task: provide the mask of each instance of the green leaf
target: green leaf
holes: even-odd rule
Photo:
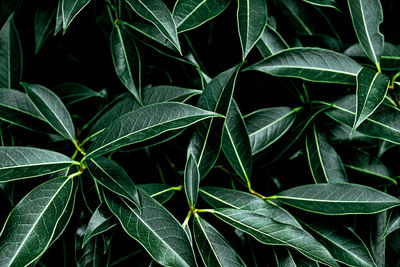
[[[181,53],[181,49],[178,38],[176,26],[171,14],[166,5],[160,0],[149,0],[145,1],[139,0],[125,0],[128,4],[136,13],[156,26],[159,31],[174,45],[177,50]]]
[[[262,243],[272,245],[285,245],[294,248],[306,256],[317,261],[321,262],[330,266],[339,266],[330,254],[326,248],[319,243],[308,233],[302,229],[286,224],[281,223],[261,214],[246,210],[228,209],[218,209],[213,211],[213,214],[227,223],[251,235]]]
[[[303,0],[303,1],[316,6],[327,7],[333,8],[339,11],[337,2],[335,1],[337,0]]]
[[[184,230],[176,219],[162,206],[141,190],[139,190],[139,194],[142,207],[141,213],[136,209],[134,209],[125,203],[112,198],[105,193],[106,202],[111,211],[116,215],[127,234],[139,242],[147,251],[152,257],[156,261],[160,264],[166,266],[185,266],[187,267],[196,266],[195,257],[188,237]]]
[[[21,79],[22,73],[22,51],[20,42],[17,30],[14,23],[14,14],[12,13],[7,20],[0,30],[0,58],[2,59],[0,65],[0,88],[18,88]]]
[[[53,88],[53,92],[59,96],[62,101],[66,106],[74,104],[90,98],[98,97],[102,98],[103,96],[102,94],[91,89],[81,84],[70,82],[66,83],[64,83],[56,86]]]
[[[369,224],[370,228],[370,244],[371,252],[377,266],[380,267],[386,267],[386,239],[382,237],[384,233],[387,220],[387,211],[382,212],[377,214],[371,217],[371,223]]]
[[[339,183],[348,181],[347,176],[342,163],[341,159],[333,147],[329,143],[327,137],[321,132],[317,131],[315,123],[313,123],[313,126],[309,133],[308,132],[305,139],[306,143],[306,148],[308,160],[311,172],[314,179],[315,183]]]
[[[237,106],[236,102],[232,99],[227,115],[224,126],[222,142],[222,148],[226,157],[236,172],[242,179],[242,180],[248,184],[251,176],[252,168],[252,157],[250,141],[248,136],[246,127],[245,123],[238,106]]]
[[[218,114],[194,107],[186,104],[178,103],[161,103],[143,107],[127,113],[111,123],[104,131],[100,133],[92,145],[90,146],[86,156],[87,159],[95,157],[117,149],[124,146],[144,141],[168,131],[183,128],[204,119],[219,116]],[[127,124],[131,127],[126,127]]]
[[[357,86],[356,97],[357,101],[356,108],[356,115],[353,128],[353,133],[359,125],[375,111],[384,100],[388,90],[390,79],[385,75],[374,71],[374,70],[367,68],[363,68],[357,76]]]
[[[246,266],[244,262],[222,235],[210,224],[196,214],[193,223],[193,229],[195,241],[205,266]]]
[[[329,215],[363,214],[377,213],[384,210],[400,205],[400,201],[399,199],[370,187],[357,184],[344,183],[342,184],[321,184],[303,185],[289,189],[278,194],[276,197],[281,202],[291,206],[311,212]]]
[[[63,15],[62,6],[63,0],[58,0],[58,2],[56,14],[56,21],[54,31],[54,37],[63,27]]]
[[[175,101],[178,102],[184,102],[193,96],[201,94],[203,91],[195,89],[190,89],[179,87],[174,86],[162,85],[163,86],[147,87],[143,88],[143,104],[148,105],[158,103]]]
[[[355,84],[356,80],[356,77],[362,66],[350,58],[342,54],[330,50],[318,48],[291,48],[282,51],[246,68],[245,70],[254,70],[264,72],[274,76],[285,77],[291,77],[300,78],[308,81],[347,84]]]
[[[282,37],[275,29],[268,25],[267,25],[264,30],[261,36],[261,37],[256,44],[257,47],[261,54],[262,54],[263,58],[266,58],[281,51],[289,48],[289,46]]]
[[[310,259],[305,257],[298,253],[289,249],[286,247],[273,247],[273,249],[275,256],[276,262],[278,267],[319,267],[320,265],[316,262]]]
[[[365,135],[385,140],[393,143],[400,144],[400,119],[399,115],[400,113],[399,109],[388,105],[382,104],[357,128],[357,131]],[[326,112],[327,115],[336,121],[351,128],[354,125],[356,105],[355,107],[356,100],[354,95],[348,95],[336,101],[332,104],[319,102],[335,108]]]
[[[384,37],[379,31],[379,26],[383,21],[383,13],[381,4],[379,0],[348,0],[348,4],[354,28],[358,39],[360,44],[365,52],[368,56],[376,65],[380,72],[380,59],[384,49]]]
[[[27,94],[30,99],[48,122],[59,134],[70,140],[75,141],[75,131],[70,114],[69,113],[64,105],[57,95],[48,89],[40,85],[35,84],[21,83],[26,90]]]
[[[193,29],[197,27],[214,18],[224,11],[227,7],[230,4],[231,0],[197,0],[193,1],[189,0],[178,0],[175,4],[173,11],[173,17],[176,24],[177,29],[179,33]]]
[[[54,19],[56,13],[56,9],[49,9],[43,8],[45,9],[38,8],[35,13],[34,31],[35,33],[35,54],[37,54],[42,46],[46,40],[50,35],[53,29],[52,27],[53,27],[52,23]]]
[[[116,225],[117,223],[112,220],[113,216],[105,205],[104,203],[98,207],[92,215],[89,221],[85,231],[82,243],[82,247],[84,247],[91,238],[96,236],[108,230]]]
[[[219,155],[221,145],[224,122],[224,120],[212,118],[211,120],[207,120],[197,125],[191,138],[188,148],[187,154],[193,156],[198,165],[201,178],[204,178],[206,175],[214,165]],[[228,70],[223,72],[213,79],[206,87],[201,95],[197,106],[203,109],[219,113],[225,116],[227,114],[232,97],[235,85],[237,75],[240,65],[238,65]]]
[[[2,182],[30,178],[47,175],[69,167],[74,164],[79,165],[79,163],[72,160],[68,157],[60,153],[43,149],[28,147],[14,147],[0,146],[0,182]]]
[[[254,155],[265,149],[271,145],[287,132],[292,125],[296,117],[297,112],[301,109],[292,109],[288,107],[273,107],[258,110],[248,114],[244,117],[250,141],[251,147],[252,155]]]
[[[192,209],[195,207],[197,201],[198,195],[199,190],[200,176],[197,164],[194,159],[192,155],[189,155],[189,156],[186,163],[184,177],[184,184],[186,196],[189,204]]]
[[[115,25],[111,33],[110,40],[111,52],[115,70],[118,77],[124,85],[134,96],[141,104],[141,65],[140,56],[133,36],[130,31],[118,25]]]
[[[245,192],[219,187],[203,187],[200,189],[200,193],[203,199],[214,208],[232,208],[236,209],[252,211],[268,217],[276,221],[286,224],[292,225],[299,228],[303,228],[301,226],[293,216],[285,210],[274,203],[270,201],[265,201],[258,197],[254,195]]]
[[[62,1],[61,3],[62,20],[63,30],[64,34],[66,30],[74,18],[82,11],[85,6],[89,4],[90,0],[59,0]]]
[[[0,266],[24,266],[28,265],[40,257],[47,247],[51,240],[58,221],[64,212],[72,193],[73,185],[72,179],[64,177],[50,180],[37,187],[25,196],[12,211],[8,217],[0,236]]]
[[[141,206],[139,198],[138,191],[135,184],[129,176],[122,167],[112,160],[107,158],[101,157],[96,158],[85,161],[90,173],[95,180],[108,189],[117,194],[124,197],[129,200],[133,203],[140,209]]]
[[[260,38],[263,33],[266,26],[268,17],[267,6],[266,1],[262,0],[238,0],[237,20],[238,24],[239,37],[241,42],[242,52],[242,58],[245,59],[250,51]]]
[[[397,208],[394,209],[393,208],[387,221],[387,222],[383,236],[383,238],[385,238],[390,234],[399,229],[400,229],[400,210]]]
[[[310,228],[321,236],[320,242],[325,246],[336,260],[349,266],[356,266],[365,267],[376,266],[376,265],[368,249],[362,240],[353,232],[341,224],[328,221],[321,223],[314,221],[305,223]]]
[[[164,184],[148,183],[150,184],[139,184],[136,186],[142,190],[161,204],[162,204],[168,201],[174,194],[177,188]]]
[[[279,3],[278,4],[278,8],[282,11],[285,16],[287,21],[292,25],[298,35],[313,35],[313,22],[316,19],[310,15],[316,15],[310,12],[310,8],[306,4],[299,1],[287,0],[280,0],[275,2]]]

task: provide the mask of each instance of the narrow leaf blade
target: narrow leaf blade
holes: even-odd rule
[[[187,199],[189,204],[192,209],[195,207],[197,200],[198,196],[200,179],[200,175],[197,164],[194,159],[192,155],[190,155],[188,159],[185,167],[184,180],[185,191]]]

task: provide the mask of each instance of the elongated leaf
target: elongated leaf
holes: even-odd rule
[[[260,38],[267,24],[267,6],[266,1],[260,0],[238,0],[238,5],[237,18],[239,35],[241,43],[242,51],[242,58],[245,59],[252,48],[257,42]]]
[[[278,267],[318,267],[320,266],[317,262],[305,257],[302,255],[286,247],[273,247],[273,249],[275,256],[276,262]]]
[[[274,107],[272,108],[260,109],[249,114],[244,117],[250,141],[251,146],[252,156],[267,148],[281,137],[291,126],[296,118],[296,114],[299,109],[292,109],[288,107]]]
[[[170,130],[174,130],[186,127],[196,122],[207,118],[219,116],[218,114],[194,107],[186,104],[176,103],[161,103],[143,107],[134,111],[127,113],[113,122],[102,132],[98,136],[93,144],[89,148],[86,158],[93,158],[127,145],[140,142],[151,138]],[[126,127],[128,125],[131,127]]]
[[[146,193],[157,201],[162,204],[169,200],[174,194],[176,190],[176,188],[163,184],[150,183],[148,184],[138,184],[137,187],[144,191]]]
[[[379,0],[348,0],[349,9],[351,15],[354,28],[358,39],[365,52],[368,56],[376,65],[379,71],[380,69],[380,58],[383,53],[384,45],[384,37],[379,31],[379,26],[383,21],[383,13],[381,4]]]
[[[375,111],[383,101],[385,97],[388,90],[389,84],[389,78],[385,75],[374,71],[368,68],[363,68],[357,76],[357,84],[356,99],[357,97],[356,115],[353,128],[353,132],[359,125]]]
[[[73,187],[72,179],[63,177],[48,181],[33,190],[20,201],[10,214],[4,226],[0,236],[0,266],[24,266],[29,264],[38,258],[44,252],[52,237],[58,221],[63,214],[71,195]]]
[[[307,226],[321,236],[320,242],[325,246],[336,260],[350,266],[356,266],[365,267],[376,266],[376,265],[368,249],[361,239],[353,232],[344,226],[338,223],[334,223],[326,221],[325,223],[320,223],[315,221],[306,223]]]
[[[135,184],[122,167],[112,160],[107,158],[101,157],[97,157],[97,158],[86,161],[86,163],[92,177],[102,185],[115,193],[126,198],[136,205],[140,210],[140,206],[141,207],[137,189]]]
[[[245,69],[246,70],[254,70],[264,72],[275,76],[300,78],[305,80],[317,82],[325,82],[347,84],[355,84],[357,75],[362,67],[356,62],[350,58],[342,54],[329,50],[318,48],[291,48],[282,51],[265,59],[264,60]]]
[[[74,18],[82,11],[85,6],[89,4],[90,0],[61,0],[62,24],[64,33]]]
[[[192,155],[189,155],[189,157],[187,160],[185,168],[184,179],[184,183],[186,196],[189,204],[192,209],[195,207],[197,201],[199,189],[200,177],[199,171],[196,163]]]
[[[397,208],[396,208],[391,211],[388,221],[387,219],[387,222],[383,236],[385,238],[390,234],[399,229],[400,229],[400,210]]]
[[[53,29],[53,27],[52,23],[54,19],[56,13],[56,9],[52,10],[53,9],[42,9],[38,8],[35,13],[35,23],[34,27],[35,33],[35,54],[37,54],[39,50],[50,35]]]
[[[303,0],[303,1],[313,5],[324,7],[328,7],[333,8],[339,10],[338,8],[338,4],[337,4],[336,0]]]
[[[335,183],[346,182],[348,181],[347,176],[342,163],[341,159],[333,147],[329,143],[327,137],[322,133],[317,131],[316,127],[314,122],[311,131],[307,134],[306,139],[306,148],[308,160],[312,175],[314,179],[315,183]]]
[[[328,265],[329,266],[339,266],[329,253],[327,249],[315,240],[310,234],[303,230],[294,226],[278,222],[266,216],[250,211],[231,209],[218,209],[213,211],[213,214],[222,220],[235,227],[251,235],[261,242],[265,244],[284,245],[289,246],[294,248],[306,256],[310,258]]]
[[[97,97],[103,97],[101,93],[95,91],[81,84],[70,82],[72,83],[65,83],[58,85],[53,88],[53,92],[59,96],[62,101],[66,106],[71,105],[90,98]]]
[[[231,1],[229,0],[178,0],[175,4],[173,12],[173,17],[175,21],[177,29],[179,33],[193,29],[216,17],[225,10]]]
[[[316,13],[311,13],[309,6],[305,3],[300,2],[302,1],[282,0],[277,1],[279,7],[287,18],[288,21],[299,35],[313,35],[313,33],[315,26],[313,23],[314,19],[313,15]]]
[[[0,88],[18,88],[22,73],[22,51],[20,42],[17,30],[14,23],[14,17],[12,13],[0,30],[0,58],[2,59],[0,65]]]
[[[74,164],[79,165],[79,163],[72,160],[68,157],[57,152],[37,148],[27,147],[14,147],[0,146],[0,182],[2,182],[30,178],[50,174],[69,167]]]
[[[218,157],[220,151],[224,122],[224,120],[211,118],[212,119],[198,124],[194,131],[189,144],[187,154],[193,156],[198,165],[201,178],[204,178],[205,176],[214,165]],[[234,90],[238,70],[240,65],[238,65],[220,74],[216,77],[207,85],[199,99],[198,106],[203,109],[219,113],[223,115],[227,114]]]
[[[293,216],[284,209],[269,201],[265,201],[258,197],[241,191],[224,188],[214,187],[203,187],[200,189],[200,193],[203,199],[214,208],[232,208],[236,209],[252,211],[268,217],[284,224],[288,224],[299,228],[303,228],[301,226]]]
[[[213,226],[203,219],[196,214],[193,222],[193,226],[194,238],[205,266],[242,266],[246,266],[242,259],[240,257],[225,239]]]
[[[202,92],[201,90],[193,89],[181,88],[183,87],[170,86],[164,85],[166,86],[145,87],[143,90],[143,104],[146,105],[165,102],[169,101],[184,102],[191,97],[197,95],[201,94]]]
[[[91,238],[100,234],[115,226],[116,224],[113,219],[112,221],[113,216],[107,208],[105,204],[103,203],[97,208],[91,217],[86,228],[83,239],[82,244],[82,246],[85,246],[86,244]]]
[[[36,107],[41,113],[51,126],[60,134],[66,138],[71,140],[75,140],[75,131],[70,114],[69,113],[64,105],[57,95],[48,89],[40,85],[35,84],[21,83],[25,89],[29,97]]]
[[[62,0],[58,0],[58,2],[56,14],[56,21],[54,31],[54,37],[63,27],[63,19],[62,2],[63,2]]]
[[[141,104],[142,99],[141,94],[141,65],[140,56],[135,43],[133,35],[126,29],[116,24],[112,31],[110,38],[111,53],[113,58],[114,68],[118,77],[124,85],[134,96]]]
[[[387,222],[387,211],[383,211],[383,212],[376,214],[372,216],[372,223],[370,223],[370,244],[371,252],[377,266],[382,267],[386,266],[386,239],[382,238],[385,230],[385,226]]]
[[[136,13],[156,26],[159,31],[174,45],[179,52],[181,52],[176,26],[171,14],[166,5],[160,0],[145,0],[147,1],[139,0],[125,0],[128,4]]]
[[[371,137],[382,139],[393,143],[400,144],[400,118],[399,116],[400,112],[397,108],[383,104],[378,107],[373,114],[368,117],[357,129],[357,131]],[[356,100],[354,95],[348,95],[336,101],[332,104],[325,103],[325,104],[334,108],[334,109],[326,112],[327,115],[336,121],[349,127],[353,126],[355,118],[356,110],[355,104]]]
[[[195,257],[186,233],[177,220],[162,206],[158,202],[154,200],[141,190],[139,190],[139,194],[142,207],[142,212],[132,208],[127,204],[112,198],[105,193],[106,202],[111,211],[117,216],[123,228],[132,238],[136,239],[159,264],[166,266],[188,266],[186,267],[196,266]]]
[[[236,102],[232,99],[228,113],[225,121],[222,142],[222,148],[224,153],[231,165],[235,170],[237,174],[241,177],[244,182],[249,183],[251,175],[252,169],[252,158],[250,141],[247,132],[246,126],[242,116]]]
[[[329,215],[362,214],[368,214],[375,213],[400,205],[400,200],[390,195],[366,186],[355,184],[321,184],[305,185],[292,188],[282,192],[276,196],[278,200],[284,203],[307,211]]]
[[[282,37],[275,29],[268,25],[267,25],[264,30],[264,31],[261,36],[261,37],[256,44],[257,47],[260,52],[264,58],[266,58],[270,56],[288,48],[289,48],[289,46]]]

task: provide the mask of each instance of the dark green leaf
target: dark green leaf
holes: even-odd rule
[[[100,93],[93,90],[81,84],[75,83],[69,82],[71,83],[65,83],[58,85],[54,87],[53,92],[57,94],[66,106],[91,98],[96,97],[104,97]]]
[[[341,159],[333,147],[329,143],[327,137],[321,132],[317,131],[315,123],[314,123],[312,128],[306,136],[306,148],[308,160],[312,175],[314,179],[315,183],[335,183],[346,182],[348,181],[347,176],[342,163]]]
[[[174,194],[176,190],[176,188],[169,186],[165,184],[160,184],[151,183],[147,184],[138,184],[137,187],[139,188],[149,195],[157,201],[162,204],[168,201]]]
[[[68,157],[57,152],[37,148],[27,147],[12,147],[0,146],[0,182],[2,182],[30,178],[50,174],[69,167],[74,164],[79,165],[79,163],[72,160]]]
[[[194,238],[205,266],[209,267],[220,266],[246,266],[244,262],[225,239],[213,226],[203,219],[196,214],[193,222],[193,226]]]
[[[0,65],[0,88],[18,88],[22,73],[22,51],[20,42],[17,30],[14,23],[14,14],[11,14],[5,23],[0,30],[0,58],[2,59]]]
[[[380,69],[380,59],[384,49],[384,37],[379,31],[379,26],[383,21],[383,13],[381,4],[379,0],[348,0],[349,9],[351,15],[354,28],[358,39],[363,49],[368,56],[376,65],[379,71]]]
[[[399,229],[400,229],[400,210],[397,208],[396,208],[391,211],[391,212],[385,228],[385,233],[384,231],[383,237],[385,238],[390,234]]]
[[[337,0],[303,0],[303,1],[313,5],[324,7],[328,7],[333,8],[339,10],[337,7],[338,5],[336,1]]]
[[[184,183],[186,196],[189,204],[192,209],[195,207],[197,201],[198,195],[199,190],[200,176],[197,164],[194,159],[192,155],[189,155],[189,157],[187,160],[185,168],[184,179]]]
[[[368,214],[375,213],[400,205],[400,201],[399,199],[370,187],[357,184],[320,184],[304,185],[292,188],[282,192],[275,197],[280,201],[284,203],[307,211],[329,215],[363,214]]]
[[[90,147],[86,156],[88,158],[93,158],[124,146],[144,141],[168,131],[183,128],[204,119],[219,116],[218,114],[211,112],[185,104],[179,103],[161,103],[143,107],[131,112],[127,113],[111,123],[104,131],[100,133],[94,142]]]
[[[140,206],[141,207],[139,198],[138,191],[135,184],[129,176],[122,167],[112,160],[107,158],[101,157],[96,157],[98,158],[88,160],[85,162],[93,178],[106,188],[117,194],[126,198],[136,205],[140,210]]]
[[[267,25],[264,30],[264,31],[261,36],[261,37],[256,44],[257,47],[264,58],[266,58],[270,56],[288,48],[289,48],[289,46],[278,32],[274,29],[271,26]]]
[[[29,264],[36,260],[46,249],[51,240],[58,221],[64,212],[72,193],[73,185],[72,179],[63,177],[48,181],[37,187],[22,199],[13,210],[8,217],[0,236],[0,266],[24,266]]]
[[[306,4],[299,1],[287,0],[278,0],[278,6],[282,11],[291,25],[292,25],[296,32],[300,35],[313,35],[313,21],[314,17],[310,16],[314,13],[310,13],[310,10]]]
[[[35,84],[21,83],[25,89],[29,97],[36,107],[41,113],[51,126],[61,135],[68,139],[75,141],[75,131],[70,114],[69,113],[64,105],[57,95],[48,89],[40,85]]]
[[[63,27],[63,19],[62,2],[63,2],[62,0],[58,0],[58,2],[56,14],[56,21],[54,31],[54,37]]]
[[[39,50],[50,35],[53,29],[53,27],[52,23],[56,13],[56,9],[52,10],[53,9],[42,9],[38,8],[36,11],[35,16],[35,23],[34,27],[35,33],[35,54],[37,54]]]
[[[141,92],[141,65],[140,56],[135,43],[134,38],[130,31],[116,24],[112,31],[110,38],[111,53],[113,58],[114,68],[118,77],[128,90],[133,94],[136,99],[140,102],[142,101]]]
[[[298,253],[289,249],[286,247],[273,247],[273,249],[275,256],[276,262],[278,267],[319,267],[318,263],[310,259],[305,257]]]
[[[162,206],[142,191],[138,190],[142,207],[142,212],[132,208],[125,203],[112,198],[105,193],[106,202],[111,211],[117,216],[123,228],[130,236],[138,241],[159,264],[169,266],[182,266],[189,267],[196,266],[195,257],[188,237],[184,230],[176,219]]]
[[[146,105],[165,102],[169,101],[184,102],[188,99],[195,95],[199,95],[203,91],[195,89],[190,89],[179,87],[174,86],[162,85],[163,86],[147,87],[143,88],[143,104]]]
[[[370,244],[371,252],[376,264],[376,266],[381,267],[386,267],[386,243],[387,239],[383,238],[382,237],[384,233],[387,220],[387,210],[372,216],[372,223],[370,223]]]
[[[136,13],[156,26],[159,31],[174,45],[179,52],[181,52],[176,26],[171,14],[166,5],[160,0],[149,0],[144,2],[140,0],[125,0],[128,4]]]
[[[89,4],[90,0],[60,0],[61,2],[61,6],[63,31],[65,32],[68,27],[74,18],[82,11],[85,6]]]
[[[173,12],[173,17],[175,21],[178,32],[182,32],[190,30],[195,28],[214,18],[224,11],[230,3],[230,0],[206,0],[202,1],[198,0],[193,1],[187,0],[178,0],[175,4]]]
[[[383,101],[385,97],[388,90],[389,84],[389,79],[386,75],[376,72],[371,69],[367,68],[363,68],[357,76],[357,84],[356,99],[357,97],[356,115],[353,128],[353,131],[367,118],[376,110]]]
[[[359,64],[350,58],[342,54],[329,50],[318,48],[291,48],[282,51],[265,59],[264,60],[245,69],[246,70],[254,70],[264,72],[275,76],[300,78],[308,81],[337,83],[346,84],[355,84],[357,73],[363,68]]]

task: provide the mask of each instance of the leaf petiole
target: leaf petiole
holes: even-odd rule
[[[190,218],[192,217],[190,216],[194,213],[192,212],[194,211],[190,210],[187,215],[182,225],[183,228],[185,228],[188,223]]]

